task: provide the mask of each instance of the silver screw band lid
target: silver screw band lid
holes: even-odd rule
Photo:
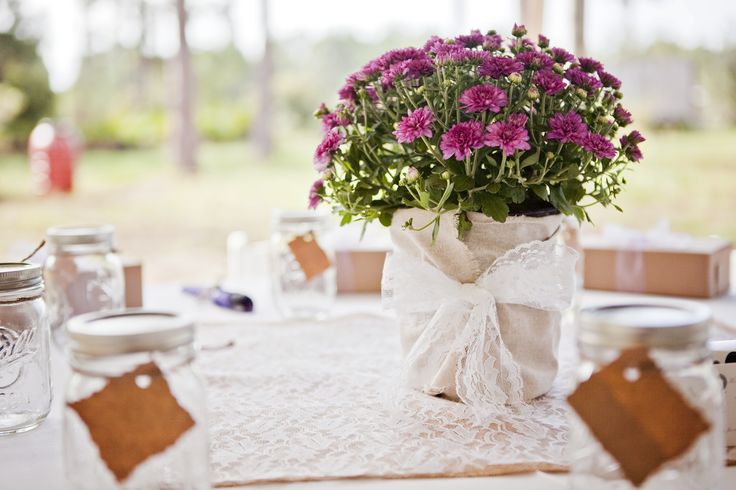
[[[175,313],[135,308],[85,314],[74,317],[67,322],[67,330],[70,340],[69,348],[75,353],[91,356],[103,356],[152,351],[165,351],[194,342],[194,325],[191,320]]]
[[[711,310],[703,304],[682,300],[649,299],[642,301],[608,304],[584,308],[580,312],[580,318],[578,330],[578,341],[582,344],[606,347],[625,348],[641,347],[677,350],[705,346],[708,340],[711,317]]]
[[[16,263],[0,263],[0,292],[16,291],[23,289],[33,289],[43,285],[42,270],[41,265],[24,262]]]

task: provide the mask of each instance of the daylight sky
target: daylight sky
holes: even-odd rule
[[[300,36],[315,40],[330,34],[348,32],[365,41],[379,39],[389,31],[404,30],[410,33],[432,33],[450,35],[473,28],[507,30],[519,17],[519,0],[270,0],[272,34],[277,39],[288,39]],[[736,0],[588,0],[586,39],[590,53],[603,54],[618,50],[626,41],[642,48],[657,40],[671,41],[688,48],[699,46],[715,50],[736,44]],[[24,0],[23,5],[28,14],[36,17],[43,33],[41,51],[50,72],[52,88],[61,92],[75,83],[85,46],[83,0]],[[135,3],[124,0],[97,1],[87,15],[93,30],[93,49],[102,50],[116,42],[125,45],[136,43],[140,30],[135,15],[124,15]],[[229,41],[228,27],[209,7],[222,3],[218,0],[188,0],[193,9],[188,34],[191,45],[197,49],[217,49]],[[233,0],[232,23],[236,32],[235,43],[245,56],[256,60],[260,52],[260,9],[258,0]],[[572,47],[571,16],[573,0],[546,0],[544,31],[556,45]],[[148,47],[149,52],[171,57],[177,50],[176,29],[171,0],[147,0],[166,11],[155,26],[156,35]],[[453,5],[459,2],[462,6],[459,10]]]

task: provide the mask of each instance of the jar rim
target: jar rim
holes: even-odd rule
[[[0,294],[6,293],[29,292],[34,292],[39,289],[43,291],[43,283],[42,270],[41,265],[27,262],[0,262]]]
[[[190,344],[194,341],[194,324],[190,319],[173,312],[150,310],[139,308],[129,308],[79,315],[69,320],[66,327],[70,339],[69,348],[73,353],[90,356],[108,356],[140,352],[159,351],[167,351],[183,345]]]
[[[581,309],[577,340],[582,344],[623,348],[641,347],[670,349],[674,350],[700,347],[707,344],[712,316],[710,308],[705,305],[691,301],[652,298],[633,302],[620,302],[601,304]]]
[[[73,225],[55,226],[47,229],[47,238],[50,245],[58,246],[75,245],[112,244],[115,230],[113,225],[106,224],[101,225]]]

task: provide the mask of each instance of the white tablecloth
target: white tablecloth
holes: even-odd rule
[[[47,420],[37,429],[28,433],[0,438],[0,490],[53,490],[65,488],[63,475],[61,438],[62,434],[61,407],[64,381],[67,371],[62,354],[55,351],[52,360],[54,387],[54,400],[53,409]],[[534,473],[526,475],[504,476],[477,478],[415,480],[343,480],[327,482],[260,485],[247,487],[274,490],[286,488],[290,490],[319,488],[347,490],[354,489],[378,489],[382,490],[451,488],[455,489],[514,490],[548,489],[552,490],[567,488],[566,475]],[[151,308],[184,311],[195,317],[201,324],[233,321],[244,322],[243,314],[232,313],[181,295],[177,287],[157,287],[146,291],[145,305]],[[339,299],[334,309],[335,314],[363,312],[375,313],[380,309],[378,296],[347,296]],[[736,324],[736,295],[731,295],[708,302],[714,310],[716,317],[727,323]],[[256,305],[262,306],[257,314],[247,316],[246,322],[260,323],[278,321],[278,317],[270,307],[265,288],[258,288],[255,295]],[[628,296],[608,293],[588,292],[583,295],[583,303],[623,298]],[[727,468],[723,488],[736,488],[736,467]]]

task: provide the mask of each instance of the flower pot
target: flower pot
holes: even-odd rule
[[[450,213],[443,215],[436,239],[432,241],[432,227],[419,231],[403,229],[407,220],[412,219],[415,228],[434,220],[435,214],[419,209],[401,209],[396,212],[390,229],[395,251],[387,262],[384,274],[384,300],[397,311],[402,346],[406,361],[404,376],[406,385],[432,395],[439,395],[483,409],[482,405],[497,406],[524,402],[544,394],[550,389],[557,373],[561,312],[571,299],[574,287],[574,265],[577,254],[555,239],[563,218],[560,214],[548,214],[542,217],[510,216],[504,224],[478,213],[467,213],[473,225],[463,241],[457,238],[454,216]]]

